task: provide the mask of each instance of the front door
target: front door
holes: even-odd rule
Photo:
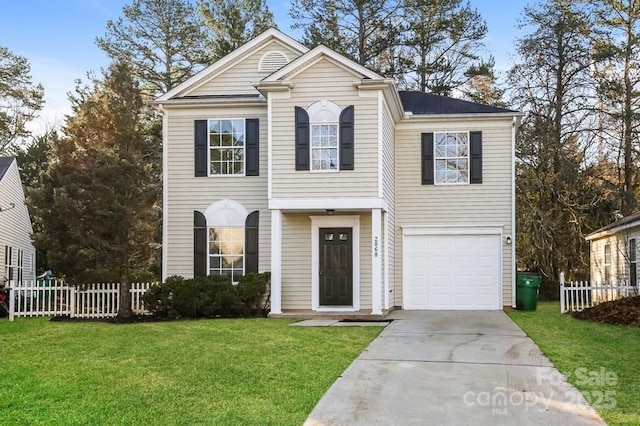
[[[353,306],[353,271],[352,228],[319,228],[320,235],[319,284],[320,297],[319,300],[321,306]]]

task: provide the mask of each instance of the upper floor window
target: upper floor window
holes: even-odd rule
[[[312,170],[317,171],[337,170],[338,166],[338,122],[331,124],[311,124],[311,156]]]
[[[314,103],[307,108],[295,107],[295,169],[316,172],[322,172],[344,170],[354,170],[354,106],[348,106],[343,109],[339,105],[327,100],[322,100]]]
[[[451,132],[421,133],[421,185],[448,184],[482,184],[483,180],[482,141],[482,131],[449,131]]]
[[[452,184],[463,183],[465,184],[469,182],[469,136],[468,132],[448,132],[444,133],[435,133],[435,184]]]
[[[212,119],[208,121],[209,147],[209,168],[210,175],[244,175],[245,171],[244,167],[245,163],[245,119]]]
[[[260,161],[259,144],[259,119],[255,118],[238,119],[220,118],[194,120],[194,177],[221,176],[259,176]]]

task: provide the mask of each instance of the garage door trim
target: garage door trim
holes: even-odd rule
[[[498,244],[499,250],[498,256],[499,264],[500,289],[499,290],[499,306],[495,309],[500,309],[503,304],[503,262],[503,227],[500,225],[462,225],[449,227],[435,226],[402,226],[402,300],[403,308],[407,307],[407,283],[409,275],[409,266],[406,260],[408,251],[407,242],[407,236],[431,236],[454,235],[466,235],[471,236],[490,235],[494,235],[499,237],[500,244]]]

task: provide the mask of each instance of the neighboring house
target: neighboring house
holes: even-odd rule
[[[29,281],[34,280],[35,270],[35,249],[32,242],[31,236],[33,232],[31,221],[25,202],[25,197],[17,164],[15,157],[0,157],[0,266],[0,275],[0,280],[21,281]]]
[[[393,309],[497,309],[514,305],[514,141],[521,113],[418,92],[398,92],[393,82],[322,46],[310,49],[272,28],[154,101],[163,114],[164,142],[163,277],[226,274],[235,281],[242,273],[271,271],[271,314],[347,312],[381,316]]]
[[[590,279],[593,284],[609,284],[621,282],[627,283],[633,286],[638,286],[637,270],[638,248],[640,241],[640,212],[622,218],[617,221],[599,229],[585,237],[590,244]]]

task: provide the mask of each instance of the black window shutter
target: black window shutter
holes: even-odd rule
[[[259,119],[246,119],[246,147],[245,151],[246,159],[246,176],[259,176]]]
[[[310,160],[309,143],[310,134],[309,127],[309,117],[305,109],[295,106],[295,170],[301,171],[302,170],[309,170],[310,168],[309,164]]]
[[[354,170],[354,106],[352,105],[345,108],[340,115],[340,137],[339,141],[340,145],[340,170]]]
[[[482,131],[474,131],[470,133],[470,184],[481,184],[482,182]]]
[[[195,146],[195,177],[208,176],[207,157],[207,149],[208,129],[207,120],[195,120],[194,138]]]
[[[194,211],[194,277],[203,277],[207,276],[206,266],[207,264],[207,232],[206,219],[203,214],[197,211]]]
[[[434,185],[434,133],[423,133],[421,136],[421,153],[422,185]]]
[[[258,239],[259,217],[259,211],[256,210],[248,215],[245,222],[245,273],[258,273]]]

